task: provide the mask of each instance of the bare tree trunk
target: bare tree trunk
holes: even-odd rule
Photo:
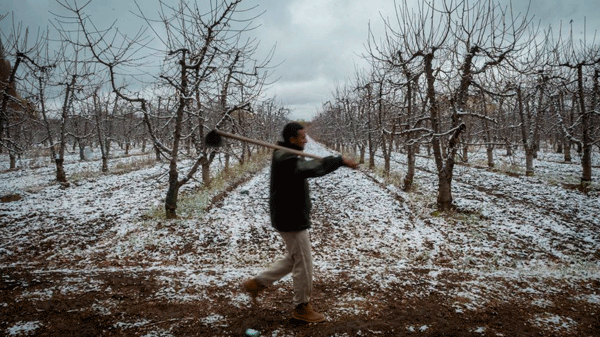
[[[372,131],[371,114],[369,110],[368,117],[368,121],[367,125],[368,129],[367,133],[368,137],[368,141],[369,163],[369,169],[374,169],[375,167],[375,153],[376,149],[372,135]],[[370,93],[369,95],[369,102],[370,100]]]
[[[364,144],[361,144],[360,147],[360,157],[359,162],[360,164],[364,164],[365,162],[365,158],[366,148]]]
[[[0,55],[1,67],[6,65],[6,69],[2,69],[3,71],[7,71],[11,74],[5,79],[0,79],[0,84],[2,85],[2,99],[0,107],[0,154],[3,147],[3,138],[6,133],[8,139],[10,139],[9,132],[10,126],[8,108],[9,110],[9,101],[14,98],[11,92],[11,90],[16,97],[15,85],[17,76],[16,75],[19,66],[23,59],[21,55],[18,54],[14,65],[11,70],[10,62],[4,60],[4,55]],[[16,169],[16,161],[14,158],[14,152],[10,146],[8,149],[10,160],[10,169]],[[3,48],[0,42],[0,48]],[[5,81],[7,83],[1,83]]]
[[[38,78],[39,88],[39,99],[41,106],[41,112],[47,134],[47,139],[48,141],[52,159],[55,163],[58,158],[53,138],[49,120],[48,120],[45,108],[45,103],[44,90],[43,81],[41,77]],[[62,174],[64,177],[64,169]],[[59,168],[57,165],[57,172]],[[58,179],[58,172],[57,177]]]
[[[230,147],[229,142],[227,146],[226,145],[225,160],[225,166],[224,170],[227,171],[229,170],[230,166]],[[243,160],[243,153],[242,155],[242,162]]]
[[[406,146],[407,158],[407,171],[403,183],[403,190],[408,191],[412,188],[414,179],[416,158],[416,154],[420,153],[420,143],[411,143],[410,138]],[[408,83],[406,96],[407,110],[407,116],[409,120],[413,117],[413,103],[416,98],[414,90],[412,89],[418,87],[418,76],[414,76],[405,63],[403,66],[403,71],[406,77],[412,80]],[[409,133],[408,137],[410,137]]]
[[[240,164],[243,165],[244,165],[247,158],[249,158],[249,151],[248,146],[246,143],[242,143],[242,153],[240,159]]]
[[[183,116],[187,100],[188,81],[186,65],[186,56],[187,50],[182,50],[182,57],[180,62],[181,82],[181,89],[178,106],[175,118],[175,128],[173,136],[173,143],[169,169],[169,185],[166,198],[165,199],[165,210],[167,219],[172,219],[177,217],[176,211],[177,207],[178,193],[181,186],[178,177],[178,167],[177,169],[180,140],[182,132]]]
[[[585,106],[583,79],[583,70],[582,72],[583,65],[580,64],[577,69],[578,73],[578,83],[579,101],[582,124],[582,155],[581,160],[582,170],[581,185],[584,187],[592,182],[592,163],[591,159],[592,141],[590,133],[590,124],[591,118]],[[595,71],[594,88],[596,92],[598,89],[598,70]]]
[[[521,127],[522,141],[526,157],[526,175],[531,177],[534,173],[533,158],[534,153],[533,136],[533,125],[531,125],[533,122],[528,114],[527,119],[525,115],[523,98],[522,91],[520,87],[517,88],[518,110],[521,120]],[[529,127],[529,133],[527,128]]]
[[[79,156],[81,161],[85,161],[86,160],[85,153],[85,144],[82,139],[78,139],[77,141],[79,152]]]
[[[403,182],[403,190],[408,192],[412,186],[414,180],[415,166],[416,149],[418,146],[418,144],[409,144],[407,147],[407,170],[406,175]]]
[[[492,135],[492,131],[491,130],[487,119],[483,119],[483,124],[485,132],[486,149],[487,159],[487,167],[492,168],[495,166],[493,152],[495,145],[493,144],[497,141],[497,137]],[[482,109],[484,113],[484,116],[488,116],[489,114],[484,92],[482,90],[481,95],[482,105]],[[499,104],[502,105],[502,103]]]
[[[12,152],[9,152],[10,170],[12,170],[16,169],[16,157],[15,153],[11,151]]]
[[[104,143],[106,148],[105,149],[105,154],[106,158],[103,158],[103,167],[104,165],[104,161],[106,161],[107,172],[108,170],[108,158],[110,158],[112,137],[113,133],[113,124],[112,120],[111,115],[108,109],[108,103],[106,109],[106,124],[108,125],[108,129],[104,135],[105,139]],[[113,116],[117,110],[119,97],[117,96],[115,99],[112,116]]]
[[[369,144],[369,169],[374,169],[375,167],[375,151],[376,149],[372,142],[372,139],[370,139]]]
[[[211,181],[210,176],[210,163],[206,162],[203,162],[202,165],[202,179],[204,186],[210,186]]]
[[[82,137],[78,138],[78,142],[80,155],[80,160],[84,161],[87,160],[86,156],[85,149],[88,144],[87,137],[88,131],[88,121],[84,119],[84,128],[83,132],[86,137]]]
[[[441,211],[446,211],[451,209],[452,205],[452,195],[451,191],[452,177],[452,170],[448,168],[443,169],[438,175],[438,181],[439,179],[438,188],[437,205]]]
[[[100,87],[98,87],[94,93],[94,104],[96,123],[96,130],[98,138],[99,145],[101,153],[101,172],[108,172],[108,164],[107,155],[104,143],[105,139],[104,138],[104,134],[102,124],[102,107],[99,101],[98,94]]]
[[[486,146],[487,160],[487,164],[489,168],[493,168],[495,166],[493,153],[494,147],[495,146],[491,145],[488,144],[487,148]]]
[[[492,137],[491,132],[488,125],[487,120],[485,120],[485,126],[487,130],[486,134],[487,136],[486,152],[487,156],[487,166],[492,169],[495,165],[494,160],[494,142],[496,141],[496,137]]]
[[[178,198],[178,193],[180,187],[178,183],[178,174],[177,170],[169,170],[169,185],[166,196],[165,200],[165,204],[166,218],[169,219],[173,219],[177,217],[176,211]]]
[[[571,141],[565,137],[564,140],[564,161],[568,163],[569,163],[572,161],[571,150]]]
[[[61,135],[61,140],[59,144],[58,155],[55,159],[56,171],[56,175],[57,181],[63,183],[67,183],[66,174],[65,170],[64,169],[64,139]]]
[[[447,158],[444,158],[440,136],[433,136],[431,142],[432,148],[438,174],[438,188],[437,203],[438,207],[442,212],[451,209],[452,201],[451,185],[452,179],[452,174],[454,163],[454,153],[448,152]],[[440,134],[439,108],[435,94],[435,79],[432,65],[434,56],[433,53],[425,55],[425,73],[427,85],[427,96],[429,103],[429,113],[432,130],[436,134]],[[452,147],[457,144],[449,144],[449,149],[456,152]],[[455,142],[457,139],[453,137]]]
[[[534,174],[534,156],[535,150],[529,147],[525,149],[526,159],[526,175],[529,176],[533,176]]]
[[[497,140],[497,136],[492,136],[492,132],[490,129],[489,124],[487,119],[484,119],[484,126],[487,131],[485,132],[487,142],[486,147],[487,160],[487,164],[489,168],[493,168],[495,166],[494,159],[494,152],[495,144],[494,144]],[[483,103],[483,109],[486,116],[488,115],[487,104],[485,101],[485,97],[482,92],[482,97],[484,98]]]
[[[457,150],[457,143],[461,132],[465,130],[466,126],[463,122],[456,129],[448,141],[448,154],[442,167],[438,171],[439,182],[437,204],[441,211],[449,211],[452,207],[452,200],[451,187],[453,176],[453,170],[455,163],[455,157]]]
[[[56,173],[56,177],[58,182],[63,183],[67,183],[66,174],[64,168],[64,152],[65,148],[64,133],[64,119],[62,122],[63,124],[61,134],[58,151],[58,156],[55,157]],[[66,113],[67,112],[63,113],[63,119],[65,115],[66,117]]]
[[[384,159],[384,172],[386,175],[390,175],[391,146],[393,142],[390,139],[390,149],[388,150],[385,137],[385,132],[382,132],[382,138],[381,136],[382,144],[382,148]]]
[[[59,148],[59,154],[55,161],[56,166],[57,170],[56,173],[57,181],[63,183],[67,183],[66,174],[64,168],[64,158],[66,143],[66,122],[68,118],[68,112],[70,108],[72,103],[77,76],[72,74],[71,82],[67,84],[65,91],[65,97],[62,110],[61,130]]]
[[[564,93],[560,92],[558,99],[555,106],[556,106],[557,111],[554,112],[563,120],[562,125],[563,131],[558,133],[560,138],[559,142],[561,142],[564,155],[564,162],[570,163],[572,159],[571,156],[571,151],[572,143],[570,139],[568,134],[566,134],[566,125],[564,125],[565,121],[564,121],[563,114],[565,114],[568,118],[568,114],[565,106]],[[572,116],[571,121],[572,123]]]
[[[159,148],[155,143],[153,147],[154,148],[155,154],[155,160],[157,161],[161,161],[161,152]]]

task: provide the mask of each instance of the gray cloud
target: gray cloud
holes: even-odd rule
[[[287,0],[247,0],[242,3],[244,8],[256,7],[255,13],[266,12],[254,21],[259,26],[252,33],[261,41],[259,53],[265,55],[275,43],[277,47],[272,63],[281,65],[273,71],[271,79],[281,79],[267,89],[266,96],[276,96],[279,101],[293,110],[292,118],[310,119],[323,102],[328,100],[337,83],[342,83],[354,77],[355,69],[367,66],[359,55],[364,53],[364,46],[367,40],[368,25],[371,24],[377,38],[383,37],[383,25],[381,16],[394,18],[393,0]],[[573,18],[577,34],[582,31],[583,18],[587,16],[587,31],[592,33],[599,27],[600,11],[597,7],[597,0],[560,1],[556,0],[533,0],[530,15],[534,15],[534,22],[540,21],[543,27],[551,25],[557,29],[561,19],[566,26]],[[132,35],[143,24],[129,12],[137,10],[133,0],[93,0],[87,11],[98,26],[106,26],[116,20],[119,29]],[[15,12],[15,19],[31,27],[46,26],[52,17],[47,11],[60,12],[60,7],[52,0],[23,0],[19,1],[5,1],[0,3],[0,13]],[[158,11],[157,0],[139,0],[145,13],[155,18]],[[0,22],[2,33],[7,34],[11,27],[10,17]],[[525,11],[527,4],[523,1],[514,1],[513,8],[517,11]],[[198,4],[208,4],[208,0],[201,0]],[[421,0],[407,0],[416,3]]]

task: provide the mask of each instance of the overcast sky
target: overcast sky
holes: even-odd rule
[[[257,5],[256,13],[266,12],[254,22],[261,25],[251,33],[261,41],[261,50],[266,51],[276,44],[277,48],[272,63],[281,65],[274,69],[271,79],[279,79],[265,93],[270,97],[276,96],[280,103],[293,110],[291,118],[310,120],[325,101],[330,99],[337,83],[344,83],[353,77],[357,68],[363,68],[367,65],[360,55],[364,53],[364,46],[367,40],[369,22],[377,37],[383,35],[382,17],[394,17],[394,0],[245,0],[242,4],[245,9]],[[600,0],[532,0],[530,14],[544,26],[551,24],[556,28],[560,21],[567,23],[573,20],[583,26],[583,19],[587,19],[587,33],[600,29]],[[105,27],[116,20],[120,30],[134,34],[142,24],[130,13],[137,10],[133,0],[93,0],[86,10],[97,27]],[[61,9],[54,0],[0,0],[0,14],[13,13],[16,22],[21,22],[33,32],[39,27],[45,28],[53,17],[50,12],[61,13]],[[138,0],[146,14],[156,17],[158,0]],[[5,36],[10,31],[12,20],[10,15],[0,23],[0,28]],[[526,9],[525,1],[514,1],[514,7],[521,11]],[[410,3],[416,3],[421,0],[406,0]],[[199,0],[198,3],[208,3],[208,0]]]

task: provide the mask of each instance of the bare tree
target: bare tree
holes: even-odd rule
[[[165,203],[167,218],[176,217],[177,197],[179,188],[192,178],[199,166],[202,165],[204,183],[208,182],[210,164],[217,154],[198,143],[196,147],[202,154],[184,177],[180,180],[177,166],[180,142],[190,136],[182,133],[185,119],[195,115],[205,120],[189,133],[199,132],[199,140],[203,139],[204,130],[209,124],[204,107],[212,107],[217,109],[215,126],[222,128],[227,124],[235,124],[232,113],[251,109],[251,103],[260,92],[266,73],[260,71],[267,65],[251,60],[256,49],[254,40],[243,40],[243,34],[252,29],[252,18],[234,18],[242,13],[239,8],[241,0],[227,2],[211,2],[211,8],[206,15],[200,14],[203,10],[196,5],[180,2],[178,7],[170,7],[160,1],[162,9],[159,15],[167,33],[167,39],[163,41],[168,51],[167,55],[174,61],[175,67],[166,64],[163,72],[160,76],[178,97],[175,115],[172,145],[170,151],[169,187]],[[192,104],[192,97],[196,98],[196,110]],[[202,100],[208,104],[201,104]]]
[[[483,87],[481,83],[488,73],[501,66],[512,56],[516,57],[528,42],[523,39],[530,23],[527,15],[513,14],[511,6],[504,7],[498,2],[490,0],[471,3],[467,1],[442,1],[440,5],[433,3],[421,3],[416,9],[405,1],[396,6],[396,21],[385,20],[386,36],[381,43],[376,43],[374,38],[369,41],[369,56],[394,74],[396,86],[405,90],[404,95],[413,103],[412,91],[415,84],[423,85],[420,89],[424,94],[424,116],[415,116],[406,124],[411,126],[397,132],[402,135],[410,135],[410,139],[428,139],[432,149],[439,179],[437,205],[442,210],[449,210],[452,205],[451,187],[455,160],[462,137],[467,127],[466,118],[491,119],[478,111],[477,99]],[[410,84],[411,94],[405,92]],[[468,139],[462,141],[466,149]],[[422,75],[423,83],[416,81]]]
[[[410,130],[404,130],[404,133],[412,133],[415,138],[423,136],[429,137],[433,148],[439,180],[438,204],[441,209],[448,209],[452,200],[450,187],[451,177],[454,162],[455,148],[459,134],[464,130],[464,123],[461,128],[457,126],[447,131],[442,130],[439,96],[436,92],[441,71],[445,61],[450,56],[444,47],[448,45],[451,32],[451,11],[442,12],[435,10],[427,4],[419,4],[416,14],[406,1],[397,6],[395,29],[390,21],[386,21],[387,38],[380,47],[374,44],[374,51],[371,51],[371,56],[380,60],[393,69],[402,69],[420,67],[425,79],[425,90],[428,108],[427,119],[430,127],[419,125]],[[441,138],[450,136],[448,151],[444,153]],[[421,118],[419,124],[426,120]]]
[[[57,170],[57,180],[63,183],[67,182],[66,174],[64,168],[65,153],[69,134],[68,130],[69,120],[75,115],[73,111],[76,101],[85,100],[85,97],[79,97],[77,95],[88,96],[86,88],[92,86],[92,82],[98,78],[95,73],[94,65],[86,58],[86,50],[84,45],[73,43],[73,41],[77,41],[79,31],[75,30],[69,30],[65,26],[65,22],[63,18],[57,16],[54,26],[60,34],[62,39],[61,46],[58,53],[55,53],[56,63],[57,68],[54,72],[54,79],[49,78],[50,84],[56,88],[62,88],[59,92],[61,105],[57,108],[58,112],[57,116],[60,126],[60,130],[55,150],[53,150],[53,155]],[[51,137],[50,130],[48,136]]]
[[[110,28],[99,31],[84,14],[85,6],[80,7],[65,0],[58,2],[70,12],[77,23],[83,41],[71,39],[72,43],[85,47],[92,55],[93,59],[108,70],[112,90],[119,99],[139,106],[149,133],[153,140],[158,155],[169,160],[169,185],[165,200],[166,218],[176,218],[177,201],[180,188],[193,178],[201,165],[204,183],[209,181],[209,168],[217,153],[203,145],[204,132],[212,126],[220,127],[233,126],[235,121],[231,114],[237,111],[250,109],[251,103],[259,94],[266,77],[265,67],[269,61],[259,62],[252,60],[256,47],[256,41],[251,39],[244,40],[244,34],[253,28],[251,21],[256,17],[244,18],[236,17],[250,12],[239,8],[241,0],[223,2],[211,1],[208,10],[182,0],[175,7],[159,0],[159,20],[151,20],[141,9],[139,14],[156,33],[156,37],[164,46],[164,59],[158,79],[161,84],[161,90],[172,104],[162,109],[160,99],[157,110],[166,112],[166,121],[163,125],[152,122],[150,102],[139,93],[135,94],[117,85],[121,71],[128,71],[137,51],[144,48],[147,41],[144,37],[146,30],[142,29],[131,39]],[[185,144],[191,140],[195,143],[196,155],[194,162],[181,178],[180,157],[185,156]],[[158,23],[163,27],[163,35],[152,26]],[[162,129],[168,134],[167,139],[161,140]]]
[[[599,127],[591,122],[597,113],[598,101],[598,67],[600,63],[600,49],[596,40],[588,41],[585,29],[581,40],[576,41],[572,28],[567,38],[563,38],[562,31],[559,31],[558,36],[552,49],[555,57],[554,66],[575,70],[575,87],[573,99],[574,107],[576,106],[579,115],[577,120],[568,128],[560,112],[563,105],[558,103],[556,111],[565,136],[580,147],[582,152],[581,163],[582,167],[581,186],[586,187],[592,180],[592,162],[591,158],[593,145],[598,143],[600,139],[593,139]],[[574,130],[576,126],[580,126],[580,137],[576,136]],[[591,87],[586,87],[586,78],[590,78]]]
[[[13,18],[13,27],[7,36],[2,33],[0,37],[0,153],[6,150],[9,156],[11,170],[16,168],[16,157],[23,153],[28,144],[21,143],[18,138],[23,138],[21,132],[25,123],[31,118],[36,118],[35,108],[31,100],[22,97],[22,93],[26,93],[30,87],[26,74],[29,69],[37,67],[41,53],[45,45],[47,36],[38,33],[36,38],[31,41],[28,28],[24,29],[21,24],[15,24]]]

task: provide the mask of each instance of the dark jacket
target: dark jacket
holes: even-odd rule
[[[282,150],[275,150],[273,154],[270,183],[270,213],[272,226],[277,230],[283,232],[292,232],[305,230],[310,228],[310,217],[311,203],[307,178],[319,177],[334,171],[344,164],[341,156],[330,156],[320,160],[306,160],[302,157]],[[302,151],[300,147],[287,143],[280,142],[279,145]]]

